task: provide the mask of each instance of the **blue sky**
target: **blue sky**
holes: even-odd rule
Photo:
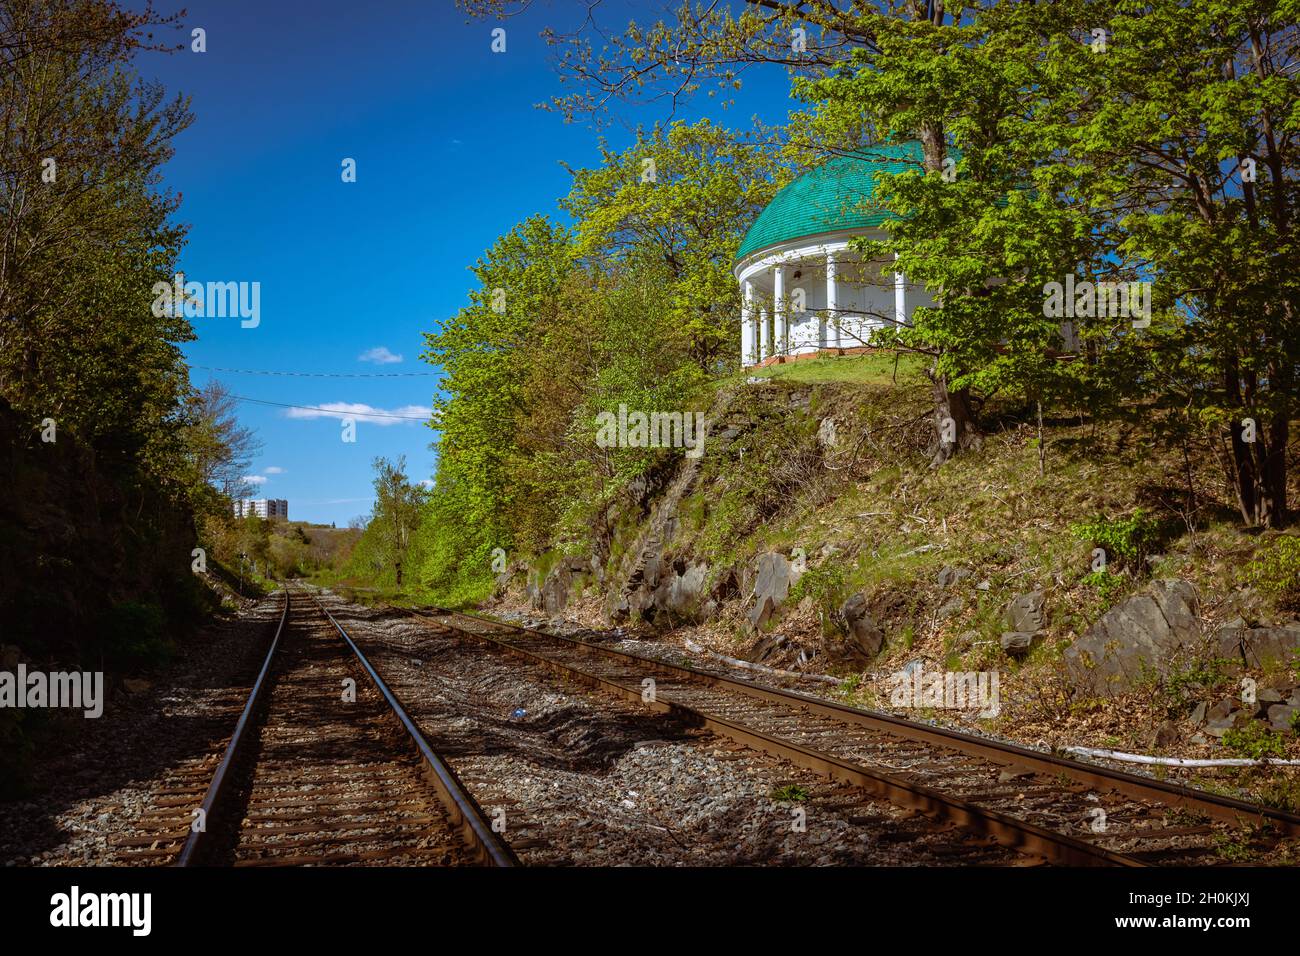
[[[245,329],[237,318],[195,318],[198,340],[185,347],[196,385],[218,377],[237,395],[285,405],[324,406],[339,403],[417,417],[427,413],[438,384],[432,368],[419,360],[423,336],[465,304],[474,279],[468,268],[496,238],[531,213],[552,213],[569,186],[561,161],[577,166],[597,163],[597,131],[534,107],[562,90],[540,29],[572,30],[583,6],[563,0],[535,3],[525,15],[503,22],[467,21],[450,0],[361,4],[330,0],[309,3],[186,2],[183,53],[143,55],[141,73],[193,98],[194,124],[176,140],[176,156],[165,169],[166,185],[184,196],[179,218],[192,226],[181,263],[189,281],[260,282],[260,323]],[[258,495],[289,499],[291,519],[344,523],[371,510],[371,460],[405,454],[413,481],[433,476],[432,430],[415,421],[358,417],[356,443],[344,443],[338,419],[250,401],[240,405],[242,422],[255,428],[265,448],[250,470],[260,480]],[[708,115],[740,128],[757,112],[768,122],[784,117],[788,84],[781,69],[755,73],[727,112],[700,98],[681,118]],[[655,13],[658,3],[623,3],[604,7],[604,24],[618,26]],[[380,378],[285,376],[208,371],[213,368],[312,373],[404,374]],[[621,119],[647,124],[666,117],[664,109],[622,110]],[[192,27],[206,30],[206,53],[187,50]],[[506,28],[506,53],[491,52],[491,30]],[[342,182],[342,159],[356,159],[357,182]],[[603,130],[616,148],[629,142],[625,130]]]

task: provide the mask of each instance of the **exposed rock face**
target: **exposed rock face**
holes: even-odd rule
[[[766,552],[759,555],[756,564],[756,578],[752,594],[753,602],[748,617],[752,627],[761,628],[769,622],[776,610],[787,597],[791,586],[797,581],[800,575],[785,556],[777,552]]]
[[[530,601],[534,609],[543,611],[548,614],[556,614],[562,611],[569,603],[575,584],[580,587],[586,576],[591,573],[591,566],[588,559],[577,557],[562,557],[550,571],[540,585],[530,580],[529,587]]]
[[[1003,624],[1008,629],[1002,633],[1000,643],[1004,652],[1013,656],[1023,656],[1030,651],[1034,638],[1044,627],[1044,593],[1040,588],[1033,591],[1017,595],[1009,602],[1003,614]]]
[[[613,503],[601,523],[608,539],[598,573],[606,576],[602,584],[609,596],[604,612],[612,625],[630,620],[672,623],[706,620],[716,615],[724,601],[756,599],[761,607],[753,618],[766,624],[788,593],[788,586],[754,590],[756,574],[750,566],[724,570],[717,586],[704,592],[710,570],[689,553],[674,554],[681,505],[693,492],[701,476],[701,457],[666,458],[655,468],[630,483],[626,494]],[[708,419],[709,455],[728,456],[733,445],[741,442],[743,454],[747,437],[765,422],[810,416],[813,389],[775,387],[759,389],[743,388],[724,395]],[[837,435],[835,421],[828,417],[819,421],[823,452],[832,444],[843,441],[843,434]]]
[[[1003,632],[1000,639],[1000,643],[1004,652],[1012,656],[1022,656],[1028,653],[1031,649],[1034,636],[1034,632],[1014,631],[1012,632]]]
[[[825,449],[832,449],[836,447],[838,443],[837,426],[834,419],[829,417],[822,420],[819,425],[817,436],[818,443]]]
[[[569,589],[571,581],[571,576],[568,568],[562,565],[553,570],[544,581],[540,591],[541,609],[548,614],[554,614],[562,611],[568,602]]]
[[[971,577],[972,573],[969,569],[963,568],[956,568],[949,566],[945,566],[939,573],[937,581],[938,587],[943,591],[955,586],[962,581]]]
[[[1288,663],[1294,656],[1300,655],[1300,621],[1273,627],[1246,627],[1243,622],[1238,621],[1220,629],[1215,636],[1219,656],[1242,662],[1248,668],[1261,668],[1270,662]]]
[[[654,593],[659,584],[661,565],[658,540],[651,538],[641,553],[622,590],[609,608],[609,618],[617,623],[630,619],[640,621],[653,618]],[[652,610],[647,618],[646,610]]]
[[[1035,634],[1044,627],[1044,592],[1040,589],[1015,596],[1009,603],[1004,613],[1004,622],[1008,631]]]
[[[868,601],[864,594],[859,593],[850,597],[840,608],[840,614],[845,621],[846,638],[843,644],[843,653],[853,664],[867,664],[879,654],[885,640],[885,633],[872,616]]]
[[[716,613],[721,600],[714,594],[720,589],[727,596],[734,592],[734,576],[723,578],[711,593],[705,590],[710,567],[704,562],[689,562],[683,559],[670,560],[658,552],[658,541],[652,541],[651,546],[644,549],[622,592],[608,608],[609,617],[616,623],[629,619],[640,622],[661,622],[671,624],[704,620]],[[727,591],[726,584],[730,581],[733,585],[733,591]]]
[[[699,562],[684,565],[679,569],[674,565],[674,573],[667,577],[656,592],[656,606],[677,618],[684,620],[692,620],[698,617],[705,591],[705,582],[709,571],[707,563]]]
[[[1188,581],[1174,579],[1153,582],[1145,592],[1132,597],[1107,612],[1064,653],[1067,669],[1078,688],[1097,694],[1127,690],[1133,688],[1145,669],[1164,673],[1178,652],[1189,649],[1200,640],[1199,601],[1195,588]]]

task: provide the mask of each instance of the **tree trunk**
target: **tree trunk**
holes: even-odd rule
[[[968,389],[950,390],[945,376],[932,368],[929,374],[934,387],[936,440],[931,467],[940,467],[955,454],[982,446],[982,436],[976,424]],[[919,135],[923,150],[923,165],[927,173],[941,171],[946,157],[946,144],[942,123],[929,121],[920,124]],[[939,3],[937,17],[942,22],[942,5]],[[942,308],[943,303],[940,295],[938,305]]]
[[[933,385],[936,438],[931,466],[937,469],[957,453],[982,447],[982,435],[977,425],[971,408],[969,391],[965,389],[950,390],[945,376],[935,370],[931,370],[930,375]]]
[[[1270,529],[1284,527],[1289,522],[1289,510],[1287,498],[1287,476],[1286,451],[1289,438],[1289,423],[1285,414],[1275,414],[1265,434],[1261,429],[1260,437],[1262,441],[1258,494],[1257,521],[1261,527]]]
[[[1253,409],[1257,406],[1257,383],[1254,375],[1240,376],[1234,356],[1225,365],[1224,384],[1229,404],[1249,409],[1248,417],[1255,418],[1254,442],[1248,442],[1243,438],[1241,421],[1230,421],[1228,428],[1233,460],[1233,480],[1241,516],[1245,525],[1269,529],[1282,527],[1289,522],[1286,451],[1289,440],[1289,409],[1275,410],[1267,423],[1260,421]]]
[[[1233,422],[1229,427],[1233,458],[1233,478],[1241,515],[1246,525],[1267,529],[1282,528],[1290,519],[1287,489],[1286,447],[1289,441],[1289,423],[1284,415],[1278,415],[1265,427],[1263,423],[1257,423],[1255,441],[1251,444],[1242,439],[1240,424]]]
[[[1257,496],[1254,463],[1247,443],[1242,438],[1240,422],[1230,421],[1228,425],[1228,435],[1232,452],[1233,468],[1233,483],[1237,495],[1240,513],[1245,524],[1249,526],[1256,523]],[[1224,383],[1229,406],[1236,406],[1241,402],[1240,381],[1234,357],[1225,364]]]
[[[1043,423],[1042,404],[1041,400],[1036,401],[1037,417],[1037,429],[1039,472],[1042,478],[1045,474],[1045,444]]]

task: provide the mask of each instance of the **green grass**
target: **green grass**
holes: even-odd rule
[[[1252,721],[1243,728],[1233,728],[1226,731],[1223,737],[1224,748],[1239,756],[1256,760],[1268,757],[1280,759],[1286,757],[1286,745],[1284,739],[1260,721]]]
[[[1220,835],[1215,837],[1215,853],[1221,859],[1230,863],[1238,863],[1250,861],[1253,855],[1251,842],[1248,838]]]
[[[908,354],[872,353],[860,355],[828,357],[796,361],[747,371],[747,375],[763,378],[779,379],[787,382],[885,384],[894,382],[896,371],[898,383],[915,382],[922,374],[924,360],[919,356]]]
[[[780,802],[803,802],[807,800],[810,795],[808,791],[800,785],[794,784],[789,784],[773,789],[770,795],[771,799]]]

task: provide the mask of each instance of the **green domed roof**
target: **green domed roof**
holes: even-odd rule
[[[920,167],[924,155],[920,142],[911,141],[902,144],[873,146],[855,154],[835,158],[809,171],[782,188],[760,214],[741,243],[736,258],[740,260],[752,253],[785,242],[839,230],[878,227],[893,215],[872,205],[876,174],[882,172],[893,174]]]

